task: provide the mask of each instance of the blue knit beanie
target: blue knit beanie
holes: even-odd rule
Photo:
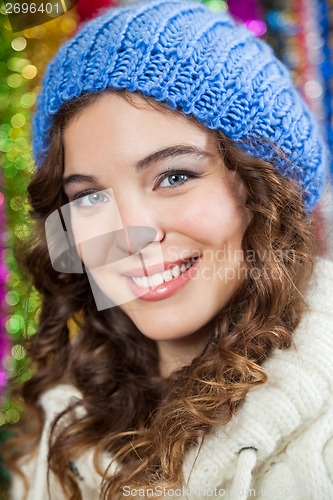
[[[306,210],[310,212],[318,201],[324,185],[327,168],[327,156],[316,122],[298,93],[294,88],[287,70],[275,57],[270,47],[241,26],[237,26],[227,13],[214,13],[196,0],[143,0],[131,5],[107,10],[103,15],[84,24],[76,35],[62,46],[46,69],[33,120],[33,149],[37,167],[41,166],[49,148],[49,132],[54,116],[62,105],[86,92],[97,92],[109,88],[138,91],[163,103],[169,108],[182,110],[186,115],[191,115],[208,128],[221,131],[249,154],[269,161],[276,157],[275,149],[280,148],[284,154],[277,163],[277,168],[284,174],[297,179],[303,192]]]

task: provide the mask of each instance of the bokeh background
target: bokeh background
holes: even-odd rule
[[[73,35],[84,21],[102,13],[104,9],[122,4],[131,3],[136,0],[80,0],[76,6],[65,14],[40,26],[13,33],[5,9],[5,4],[0,4],[0,444],[7,438],[6,424],[19,422],[20,416],[20,401],[13,401],[6,394],[6,385],[9,378],[16,375],[22,382],[31,376],[31,367],[24,348],[20,344],[21,339],[31,337],[35,331],[39,313],[39,298],[37,292],[30,288],[20,275],[13,253],[14,240],[24,241],[28,234],[29,217],[26,196],[27,186],[34,167],[31,146],[31,120],[40,86],[40,81],[46,66],[62,43]],[[319,120],[330,151],[333,152],[333,0],[201,0],[215,11],[230,11],[232,15],[254,32],[256,36],[264,38],[274,49],[276,54],[289,68],[297,87]],[[333,184],[326,186],[326,192],[315,212],[317,223],[317,234],[321,255],[333,259]],[[7,498],[8,475],[2,463],[0,454],[0,500]],[[333,161],[330,166],[333,177]]]

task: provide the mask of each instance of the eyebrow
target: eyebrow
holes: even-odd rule
[[[138,161],[135,165],[135,171],[140,172],[149,167],[151,164],[175,158],[180,156],[193,155],[197,156],[199,158],[211,158],[215,156],[214,154],[207,151],[196,146],[188,145],[176,145],[178,146],[173,146],[157,151]],[[97,183],[99,179],[95,176],[79,174],[74,174],[63,179],[63,186],[64,188],[73,183],[81,183],[88,182]]]
[[[215,156],[211,153],[198,147],[190,145],[179,145],[175,146],[172,146],[159,151],[153,153],[149,155],[143,159],[137,162],[135,166],[135,171],[140,172],[151,165],[151,164],[156,162],[175,158],[175,157],[189,155],[195,155],[200,158],[205,157],[213,157]]]

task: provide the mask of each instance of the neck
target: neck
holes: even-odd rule
[[[207,342],[208,336],[208,330],[206,327],[190,335],[179,339],[175,339],[161,340],[157,342],[159,357],[159,363],[160,373],[163,378],[167,378],[174,372],[191,363],[193,359],[201,354]]]

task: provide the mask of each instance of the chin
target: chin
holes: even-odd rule
[[[166,329],[165,326],[162,329],[158,327],[154,329],[148,328],[147,329],[139,328],[140,332],[149,339],[157,341],[165,341],[178,340],[190,337],[192,332],[190,332],[187,330],[176,330]]]
[[[209,321],[204,318],[201,321],[197,319],[194,321],[184,317],[181,322],[179,316],[171,320],[170,315],[168,318],[162,317],[158,318],[147,318],[146,321],[126,312],[126,313],[142,334],[152,340],[159,341],[169,341],[185,339],[189,340]]]

